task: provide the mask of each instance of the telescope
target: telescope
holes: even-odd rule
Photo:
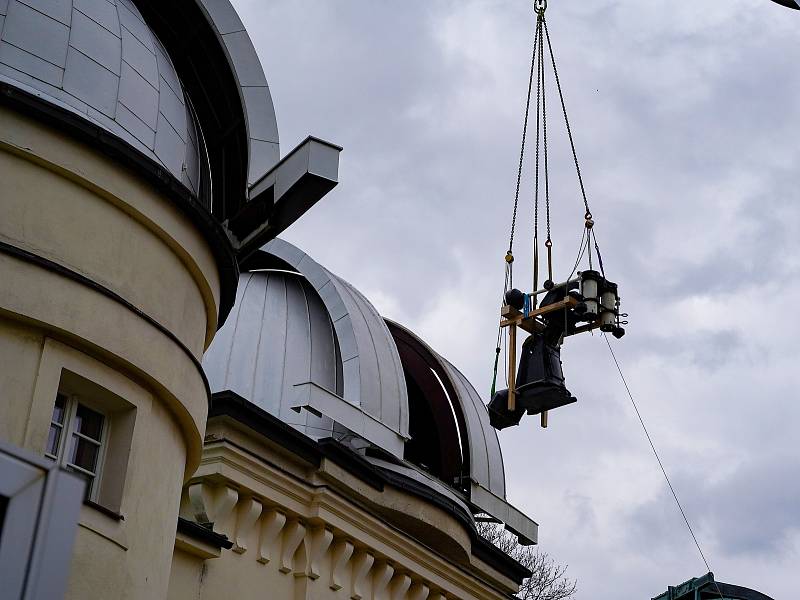
[[[509,388],[496,392],[488,406],[491,424],[498,430],[517,425],[524,414],[535,415],[541,413],[545,427],[547,412],[578,401],[566,388],[559,350],[566,337],[598,329],[619,339],[625,335],[626,314],[620,312],[620,301],[617,284],[609,280],[601,273],[591,269],[578,273],[577,277],[557,285],[547,282],[545,288],[528,294],[516,289],[509,290],[505,295],[505,304],[502,309],[501,327],[509,327]],[[518,327],[530,334],[523,344],[516,373],[516,331]],[[543,297],[537,307],[537,298]]]

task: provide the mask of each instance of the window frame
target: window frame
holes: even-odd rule
[[[55,409],[55,403],[60,396],[65,399],[63,424],[53,420],[53,414],[51,413],[50,427],[58,426],[61,430],[55,456],[45,448],[44,456],[55,463],[82,478],[86,481],[86,488],[85,499],[97,504],[102,486],[103,467],[105,463],[109,434],[111,417],[108,412],[80,395],[58,391],[53,404],[53,413]],[[69,443],[74,436],[97,446],[98,450],[94,473],[70,462],[68,454],[70,449]],[[76,427],[76,417],[79,406],[83,406],[88,409],[100,414],[103,420],[101,425],[100,438],[97,440],[79,432]]]

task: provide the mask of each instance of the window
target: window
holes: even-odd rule
[[[104,455],[107,420],[105,415],[81,402],[81,397],[59,393],[55,401],[45,453],[47,457],[84,477],[87,481],[86,498],[94,501],[98,498],[100,475]]]
[[[138,406],[153,401],[150,392],[122,374],[58,342],[47,340],[42,359],[41,373],[35,391],[35,407],[31,413],[31,426],[26,434],[45,459],[86,478],[88,491],[83,503],[115,520],[123,519],[123,501],[132,453]]]

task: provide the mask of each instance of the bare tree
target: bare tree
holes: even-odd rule
[[[532,572],[532,576],[528,579],[524,580],[517,595],[522,600],[563,600],[574,598],[577,591],[577,582],[566,577],[567,566],[558,565],[547,553],[541,552],[532,546],[523,546],[519,544],[515,536],[499,525],[489,522],[478,522],[478,533]]]

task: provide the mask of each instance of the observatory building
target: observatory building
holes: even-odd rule
[[[0,581],[6,598],[134,600],[235,598],[443,600],[507,599],[529,572],[477,534],[476,518],[501,523],[524,544],[536,543],[538,525],[506,501],[502,452],[482,399],[458,369],[404,326],[384,319],[361,293],[300,250],[277,237],[337,184],[340,147],[312,137],[282,155],[270,88],[249,37],[229,0],[0,0],[0,385]]]
[[[774,600],[764,594],[748,588],[716,581],[713,573],[710,572],[700,578],[693,578],[677,586],[670,586],[667,591],[651,600]]]

